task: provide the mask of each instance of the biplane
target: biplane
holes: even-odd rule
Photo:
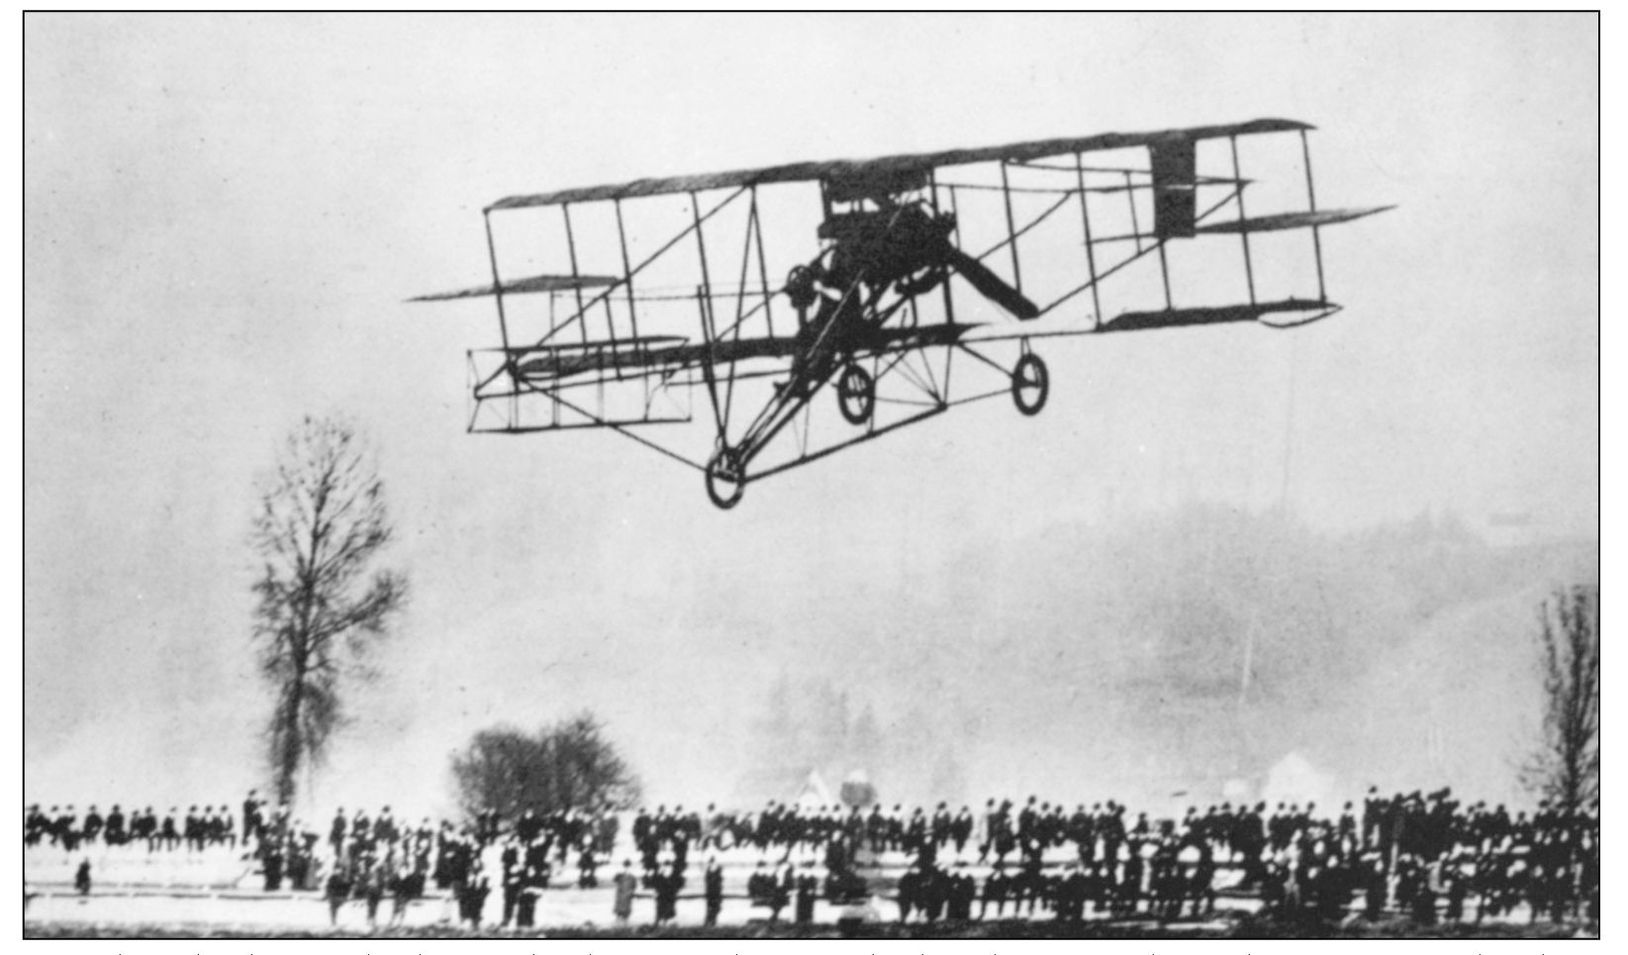
[[[493,297],[501,343],[468,353],[472,400],[469,431],[524,434],[586,428],[610,429],[701,472],[711,502],[726,510],[739,502],[746,486],[968,404],[1005,395],[1026,416],[1046,405],[1051,375],[1035,343],[1054,337],[1256,322],[1276,329],[1305,325],[1341,310],[1326,294],[1320,229],[1389,208],[1322,209],[1316,203],[1305,122],[1264,118],[1240,124],[1047,140],[852,161],[812,162],[512,196],[483,209],[491,284],[416,298],[418,302]],[[1285,193],[1243,176],[1239,145],[1287,141],[1304,180]]]

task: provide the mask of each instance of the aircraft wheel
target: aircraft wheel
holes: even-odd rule
[[[1025,415],[1033,416],[1043,408],[1049,394],[1049,375],[1046,365],[1036,354],[1026,353],[1019,359],[1012,374],[1011,391],[1018,410]]]
[[[837,384],[839,408],[845,420],[854,425],[861,425],[870,420],[875,405],[875,383],[873,377],[858,364],[849,363],[841,372]]]
[[[745,482],[738,452],[728,448],[720,448],[708,463],[705,476],[707,494],[716,507],[727,510],[734,507],[740,500],[744,492]]]

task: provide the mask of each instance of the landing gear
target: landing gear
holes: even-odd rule
[[[840,374],[837,383],[839,408],[845,420],[854,425],[862,425],[869,421],[874,410],[875,398],[875,382],[872,376],[859,364],[849,363]]]
[[[1044,407],[1049,393],[1049,374],[1043,361],[1034,353],[1024,353],[1014,368],[1011,379],[1011,392],[1018,410],[1026,416],[1034,416]]]
[[[721,447],[709,461],[705,473],[706,491],[713,504],[721,509],[731,509],[741,500],[745,486],[744,469],[738,450]]]

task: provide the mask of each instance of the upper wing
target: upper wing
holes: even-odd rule
[[[894,192],[923,185],[927,171],[940,167],[991,161],[1025,162],[1058,155],[1253,134],[1314,129],[1309,123],[1281,119],[1260,119],[1243,123],[1134,133],[1108,133],[1085,137],[1048,139],[977,148],[890,156],[871,159],[808,162],[708,174],[651,179],[504,198],[492,204],[489,209],[510,209],[604,200],[612,200],[787,182],[825,180],[840,191],[852,190],[861,195],[871,190],[857,184],[891,183]]]

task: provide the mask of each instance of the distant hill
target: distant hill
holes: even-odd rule
[[[886,801],[1038,794],[1091,801],[1112,797],[1155,807],[1219,799],[1260,783],[1269,767],[1293,751],[1334,777],[1338,789],[1356,798],[1370,782],[1386,788],[1452,785],[1473,798],[1519,800],[1513,769],[1536,727],[1535,626],[1538,605],[1556,585],[1598,580],[1597,545],[1590,541],[1491,547],[1453,518],[1429,518],[1351,535],[1321,534],[1291,520],[1201,505],[1104,528],[1074,523],[954,556],[905,592],[859,591],[842,595],[836,621],[811,622],[820,635],[791,667],[805,684],[827,681],[847,693],[846,708],[874,707],[882,742],[870,765],[849,765],[828,738],[811,761],[833,776],[858,767],[869,771]],[[965,793],[935,793],[933,779],[965,779]],[[879,632],[869,620],[911,620]],[[801,743],[779,748],[790,764]]]

